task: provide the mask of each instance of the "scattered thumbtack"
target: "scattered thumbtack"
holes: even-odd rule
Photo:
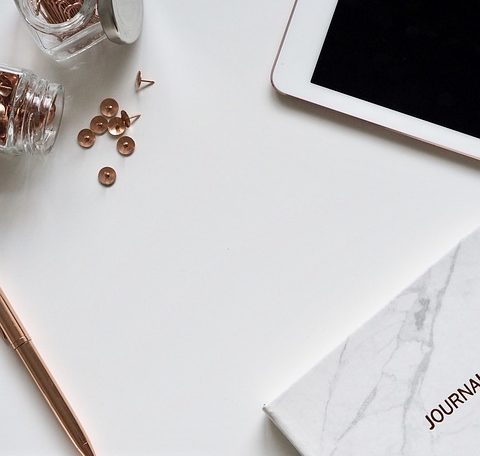
[[[92,130],[88,129],[83,129],[78,133],[77,140],[78,144],[83,148],[91,148],[95,143],[96,137]]]
[[[90,125],[90,129],[97,135],[103,135],[108,129],[108,119],[101,115],[100,116],[96,116],[91,120]]]
[[[123,156],[130,156],[135,152],[136,144],[133,138],[124,134],[126,130],[137,120],[141,117],[141,113],[131,116],[124,110],[120,110],[120,116],[117,115],[120,109],[118,102],[112,98],[105,98],[100,105],[100,115],[93,117],[90,122],[90,128],[85,128],[78,133],[77,140],[78,144],[83,148],[90,148],[95,144],[97,135],[102,135],[108,131],[111,136],[118,137],[116,144],[117,152]],[[7,118],[5,106],[1,102],[2,94],[7,92],[10,86],[8,81],[0,79],[0,141],[5,135]],[[98,173],[98,180],[101,185],[108,187],[112,186],[116,182],[117,174],[113,168],[107,166],[101,169]],[[155,84],[155,81],[143,79],[140,70],[136,78],[136,87],[138,91],[140,88]],[[54,104],[48,114],[48,122],[54,121],[56,108]]]
[[[107,118],[112,118],[116,116],[118,112],[119,108],[119,105],[117,101],[112,98],[107,98],[102,101],[100,105],[100,111],[103,116]]]
[[[155,84],[155,81],[151,80],[143,79],[141,71],[138,71],[135,81],[135,86],[137,91],[141,89],[142,88],[146,88],[147,87]],[[143,87],[142,86],[142,84],[146,84]]]
[[[126,128],[129,128],[131,125],[133,123],[141,117],[141,114],[138,114],[130,117],[127,113],[126,111],[122,110],[121,113],[121,118]]]
[[[113,185],[115,183],[117,175],[115,170],[113,168],[109,167],[104,167],[99,171],[98,176],[99,183],[104,186],[109,187]]]
[[[125,131],[126,128],[122,119],[118,117],[113,117],[115,118],[110,119],[108,123],[108,129],[109,133],[113,136],[117,136],[122,135]]]
[[[127,136],[122,136],[124,137],[119,138],[117,142],[117,151],[123,156],[128,156],[132,155],[135,150],[135,142],[131,137]]]

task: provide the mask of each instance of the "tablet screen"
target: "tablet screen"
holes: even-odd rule
[[[315,84],[480,138],[480,2],[455,2],[443,0],[339,0],[311,81]]]

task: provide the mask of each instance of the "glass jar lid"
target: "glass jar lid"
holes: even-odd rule
[[[138,39],[141,33],[143,24],[143,0],[98,0],[98,12],[102,26],[109,40],[118,44],[132,44]]]

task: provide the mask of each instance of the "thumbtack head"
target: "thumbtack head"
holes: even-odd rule
[[[5,83],[0,81],[0,96],[4,97],[8,97],[11,93],[13,89],[11,85]]]
[[[8,119],[5,117],[0,117],[0,145],[4,145],[6,143],[8,128]]]
[[[115,118],[110,119],[108,123],[108,130],[111,135],[116,136],[122,135],[125,131],[126,128],[122,119],[118,117],[113,117]]]
[[[6,72],[2,72],[0,75],[0,80],[7,83],[7,85],[13,86],[18,82],[19,76],[18,74]]]
[[[96,138],[96,137],[92,130],[88,129],[84,129],[79,132],[77,139],[78,144],[83,148],[90,148],[94,145]]]
[[[141,89],[143,83],[147,84],[143,87],[145,88],[154,84],[156,83],[154,82],[156,81],[143,79],[141,71],[138,71],[136,77],[135,82],[135,86],[137,91]]]
[[[135,142],[131,137],[127,136],[122,136],[117,142],[117,150],[120,154],[124,156],[128,156],[132,155],[135,150]]]
[[[99,171],[98,176],[99,183],[104,186],[109,187],[113,185],[115,183],[117,175],[115,170],[113,168],[109,167],[104,167]]]
[[[96,116],[91,120],[90,125],[90,129],[97,135],[103,135],[108,129],[108,119],[103,116],[99,115],[101,116]]]
[[[141,117],[140,113],[134,116],[129,116],[127,112],[123,110],[121,112],[121,118],[126,128],[129,128],[131,125],[133,123]]]
[[[121,118],[123,122],[127,129],[128,128],[131,126],[131,121],[129,115],[125,112],[127,111],[122,110],[121,113]]]
[[[54,102],[49,109],[47,116],[47,125],[50,125],[54,120],[56,116],[56,105]]]
[[[107,98],[102,101],[100,105],[100,111],[103,116],[107,118],[112,118],[116,116],[118,112],[119,108],[119,105],[117,101],[112,98]]]

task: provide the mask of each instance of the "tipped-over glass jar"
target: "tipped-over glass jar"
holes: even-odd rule
[[[106,38],[118,44],[130,44],[137,40],[141,32],[143,20],[143,0],[15,0],[16,5],[26,21],[35,40],[41,49],[58,61],[66,60],[90,48]]]
[[[62,86],[40,78],[29,71],[15,69],[0,65],[0,152],[20,155],[25,153],[34,154],[43,154],[49,152],[53,147],[60,125],[63,112],[64,98],[64,90]]]

